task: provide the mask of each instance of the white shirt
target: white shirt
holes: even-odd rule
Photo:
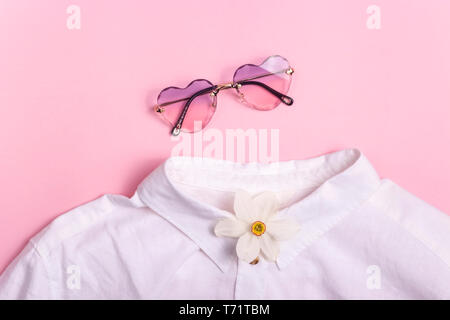
[[[280,162],[268,164],[258,163],[241,164],[228,161],[204,158],[172,157],[152,172],[138,187],[133,197],[108,194],[61,215],[28,242],[26,247],[0,277],[0,298],[7,299],[280,299],[450,299],[450,218],[386,179],[380,179],[366,158],[357,150],[343,150],[312,159]],[[213,230],[219,220],[233,215],[233,195],[237,189],[244,189],[253,194],[268,191],[275,192],[281,204],[278,215],[295,219],[301,227],[295,237],[283,242],[276,262],[269,262],[263,258],[255,265],[236,258],[236,238],[217,237]]]

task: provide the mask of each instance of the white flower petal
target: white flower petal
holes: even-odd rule
[[[259,194],[253,198],[253,202],[257,212],[256,214],[258,219],[264,222],[269,220],[272,216],[276,214],[279,208],[279,203],[275,193],[266,191]]]
[[[277,241],[273,238],[272,238],[270,234],[264,233],[261,237],[261,241],[260,239],[261,245],[261,249],[264,254],[265,257],[270,261],[276,261],[277,258],[279,254],[280,248],[278,241]]]
[[[243,190],[239,190],[235,192],[234,205],[234,210],[237,218],[248,222],[252,222],[255,218],[255,208],[253,204],[252,198],[250,194]]]
[[[249,263],[253,261],[258,255],[260,251],[260,241],[259,237],[255,236],[251,232],[247,232],[238,239],[236,247],[236,251],[239,258]]]
[[[234,218],[226,218],[219,221],[216,225],[214,231],[216,235],[217,236],[234,237],[238,237],[242,236],[245,232],[249,230],[249,228],[248,224],[244,222],[233,217]]]
[[[284,241],[292,238],[300,230],[300,226],[295,220],[291,218],[283,219],[276,220],[278,219],[271,220],[266,223],[266,233],[270,234],[275,240],[280,241]]]

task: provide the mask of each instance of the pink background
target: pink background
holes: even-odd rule
[[[238,103],[232,94],[220,94],[218,109],[209,127],[220,128],[280,128],[280,160],[307,158],[346,147],[359,147],[372,162],[382,177],[387,177],[443,211],[450,214],[450,149],[450,1],[397,0],[285,1],[178,1],[42,0],[38,1],[2,0],[0,6],[0,269],[4,268],[23,247],[26,241],[59,214],[106,193],[118,193],[131,196],[140,181],[169,155],[176,142],[171,141],[166,125],[152,113],[149,107],[161,89],[171,85],[184,86],[196,78],[206,78],[216,83],[230,80],[235,68],[245,63],[257,63],[271,54],[286,56],[296,70],[290,92],[295,101],[294,107],[281,106],[270,113],[254,111]],[[366,8],[373,3],[381,7],[381,30],[368,30]],[[68,30],[66,9],[71,3],[81,7],[81,30]]]

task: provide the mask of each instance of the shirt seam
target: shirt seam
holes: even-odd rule
[[[344,209],[342,214],[337,217],[324,228],[320,231],[316,231],[308,240],[300,246],[296,248],[294,252],[287,256],[283,263],[278,266],[282,269],[291,263],[300,253],[302,251],[309,247],[313,243],[324,236],[333,229],[342,223],[344,220],[349,218],[349,216],[356,214],[362,210],[376,195],[381,189],[383,183],[380,181],[378,186],[374,190],[369,193],[367,197],[360,201]]]
[[[437,252],[431,247],[430,246],[425,239],[424,239],[419,235],[418,235],[412,230],[403,224],[397,219],[393,216],[387,213],[389,211],[385,210],[379,210],[383,213],[382,214],[386,216],[393,221],[405,231],[414,239],[417,241],[436,257],[449,269],[450,269],[450,254],[448,255],[443,255],[448,258],[444,258],[441,254]],[[385,184],[385,188],[390,187],[397,187],[397,186],[393,181],[386,179],[387,183]]]
[[[216,161],[220,159],[198,158],[198,160],[194,160],[194,165],[201,165],[207,162],[206,166],[195,168],[203,171],[207,171],[212,173],[221,172],[232,172],[236,170],[244,170],[251,171],[247,173],[243,171],[236,174],[244,176],[261,175],[277,175],[281,173],[291,173],[288,171],[305,172],[311,171],[309,168],[296,168],[294,162],[292,162],[293,166],[282,168],[280,169],[279,167],[275,168],[275,164],[279,165],[281,163],[288,163],[288,164],[292,161],[303,161],[301,160],[291,160],[274,162],[265,164],[257,162],[244,163],[236,162],[231,162],[229,167],[225,164],[221,163],[216,164],[221,168],[212,168],[213,163],[209,160]],[[168,165],[176,165],[176,168],[168,168],[172,171],[177,171],[184,170],[187,165],[189,169],[193,168],[184,161],[179,161],[175,159]],[[175,158],[169,158],[169,160]],[[265,171],[267,172],[260,172]]]
[[[393,221],[405,231],[414,239],[420,243],[426,250],[430,252],[436,257],[450,270],[450,262],[446,261],[441,255],[431,248],[429,244],[421,237],[417,235],[411,230],[398,221],[398,220],[387,213],[383,211],[383,215],[384,215],[388,217],[389,219]]]
[[[29,243],[31,244],[33,252],[39,259],[42,263],[45,273],[48,282],[48,286],[49,300],[53,300],[55,296],[52,283],[53,281],[50,277],[49,266],[48,262],[42,254],[41,254],[37,245],[33,240],[34,239],[30,239]]]
[[[207,188],[214,191],[229,192],[236,192],[236,188],[231,187],[227,188],[223,188],[213,187],[210,185],[206,185],[200,184],[190,183],[179,181],[173,181],[177,184],[181,184],[180,185],[193,187],[198,188]],[[309,190],[318,188],[322,184],[318,183],[320,184],[314,185],[311,187],[297,188],[299,187],[294,186],[290,188],[286,188],[279,191],[282,192],[287,190],[291,191],[292,190],[297,190],[295,191],[301,190],[301,191],[305,190]]]
[[[114,211],[114,205],[119,205],[109,194],[105,194],[100,197],[92,201],[95,201],[105,197],[111,202],[111,206],[106,209],[100,217],[96,217],[95,220],[88,224],[84,226],[76,232],[67,236],[58,239],[57,243],[53,244],[50,246],[46,245],[42,248],[46,253],[42,252],[40,244],[34,241],[34,238],[30,239],[30,241],[33,245],[33,247],[38,253],[40,257],[44,258],[44,256],[50,256],[57,248],[61,246],[67,241],[83,233],[98,222],[102,218]],[[73,210],[70,210],[59,216],[62,216],[72,211]],[[74,209],[78,209],[81,205]],[[41,242],[41,239],[37,240]],[[85,203],[89,204],[90,202]]]

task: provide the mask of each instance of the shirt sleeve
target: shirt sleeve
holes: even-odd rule
[[[22,251],[0,276],[0,300],[50,299],[50,281],[44,261],[35,248],[32,242],[28,242],[26,246]]]

